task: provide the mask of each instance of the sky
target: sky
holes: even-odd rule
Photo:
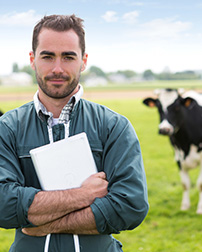
[[[149,69],[156,73],[160,73],[166,69],[172,72],[191,70],[202,70],[202,0],[115,0],[36,0],[32,1],[24,0],[0,0],[0,56],[1,60],[0,71],[0,75],[6,75],[12,72],[12,64],[16,63],[21,67],[29,64],[29,53],[31,50],[32,32],[35,25],[44,15],[59,14],[74,14],[83,19],[86,33],[86,51],[88,54],[88,68],[93,65],[99,67],[106,72],[110,72],[120,70],[132,70],[139,73]]]

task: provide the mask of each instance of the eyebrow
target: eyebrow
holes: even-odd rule
[[[40,54],[41,55],[46,55],[55,56],[55,53],[49,51],[43,50],[45,51],[41,51]]]
[[[67,51],[69,52],[62,52],[62,56],[77,56],[77,54],[76,53],[72,51]]]
[[[68,51],[66,52],[62,52],[61,55],[64,56],[76,56],[78,55],[74,52],[72,51]],[[43,50],[45,51],[41,51],[40,54],[41,55],[46,55],[55,56],[55,53],[54,52]]]

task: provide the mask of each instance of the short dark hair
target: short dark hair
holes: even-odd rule
[[[38,38],[39,34],[43,27],[44,28],[51,29],[55,31],[60,31],[58,32],[67,31],[73,29],[78,36],[79,38],[79,42],[82,53],[82,57],[84,55],[85,51],[85,33],[83,23],[83,19],[77,17],[73,14],[74,15],[55,15],[45,16],[38,22],[34,28],[33,32],[32,45],[32,49],[35,54],[36,49],[38,45]]]

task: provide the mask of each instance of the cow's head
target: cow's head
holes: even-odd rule
[[[186,109],[191,106],[191,105],[194,101],[194,99],[190,97],[182,98],[182,97],[177,89],[161,89],[155,92],[157,94],[158,98],[153,98],[149,97],[143,100],[144,104],[150,107],[157,107],[160,115],[159,133],[164,135],[168,135],[171,136],[172,134],[177,132],[183,124],[184,122],[184,117],[185,109]]]

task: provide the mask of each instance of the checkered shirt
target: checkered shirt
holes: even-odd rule
[[[64,106],[59,117],[58,123],[61,124],[67,124],[69,120],[70,115],[74,107],[78,102],[83,94],[83,88],[79,83],[79,90],[76,94],[72,96],[68,103]],[[41,103],[38,97],[38,91],[37,91],[34,96],[34,103],[36,111],[40,119],[41,117],[41,120],[43,115],[44,115],[48,116],[47,123],[49,127],[52,127],[53,125],[53,115],[51,112],[47,111],[46,107]]]

